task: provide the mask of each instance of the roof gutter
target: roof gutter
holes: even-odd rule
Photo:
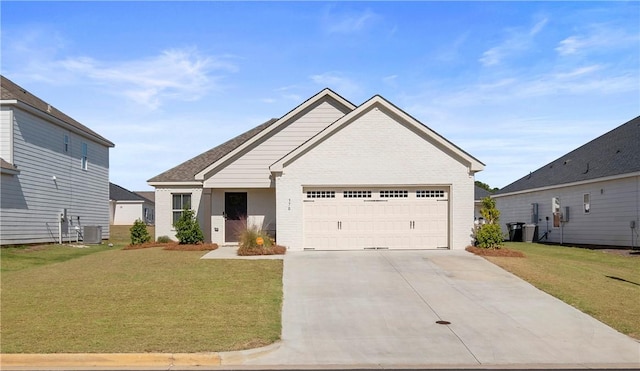
[[[567,187],[571,186],[575,186],[587,184],[620,179],[633,177],[640,176],[640,171],[628,173],[605,177],[596,178],[592,179],[575,182],[567,183],[560,184],[517,191],[501,194],[492,194],[490,198],[498,198],[506,196],[518,195],[523,194],[548,190]]]
[[[92,134],[75,127],[66,122],[23,102],[13,99],[15,100],[0,100],[0,105],[12,105],[34,115],[46,120],[50,121],[63,128],[86,138],[92,140],[108,147],[115,147],[115,144],[104,138]]]

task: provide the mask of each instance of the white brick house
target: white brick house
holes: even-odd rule
[[[375,96],[358,107],[326,88],[279,119],[273,119],[149,180],[149,184],[156,188],[156,234],[174,236],[172,221],[180,215],[182,207],[189,206],[196,211],[207,240],[221,244],[236,242],[234,231],[244,221],[267,230],[275,235],[278,243],[292,250],[313,249],[340,249],[389,248],[401,249],[432,248],[462,249],[470,244],[474,217],[474,174],[485,167],[482,163],[380,96]]]

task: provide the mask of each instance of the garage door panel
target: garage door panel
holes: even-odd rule
[[[367,197],[343,197],[343,189],[330,189],[316,194],[334,194],[334,197],[320,198],[303,204],[304,211],[303,231],[305,248],[326,249],[352,249],[375,248],[407,249],[448,247],[448,190],[424,191],[419,197],[419,190],[402,191],[387,191],[383,198],[383,192],[376,189],[366,190]]]

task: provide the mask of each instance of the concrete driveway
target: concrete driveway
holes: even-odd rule
[[[614,330],[589,316],[550,296],[485,260],[463,251],[343,251],[339,252],[308,252],[288,253],[285,258],[282,343],[272,351],[247,357],[242,362],[247,365],[310,366],[344,365],[361,366],[456,366],[479,367],[490,365],[511,365],[557,367],[640,367],[640,343]],[[445,320],[452,324],[436,324]]]

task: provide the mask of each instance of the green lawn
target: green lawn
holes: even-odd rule
[[[282,260],[200,260],[201,252],[167,251],[157,248],[124,251],[102,245],[82,249],[52,245],[40,250],[8,248],[2,248],[1,335],[0,352],[6,353],[115,352],[197,352],[234,350],[266,345],[279,339],[281,328],[280,316],[282,300]]]
[[[540,289],[558,298],[629,336],[640,339],[640,256],[620,256],[597,250],[530,243],[506,243],[505,247],[524,252],[525,258],[488,257],[489,260],[531,283]]]

